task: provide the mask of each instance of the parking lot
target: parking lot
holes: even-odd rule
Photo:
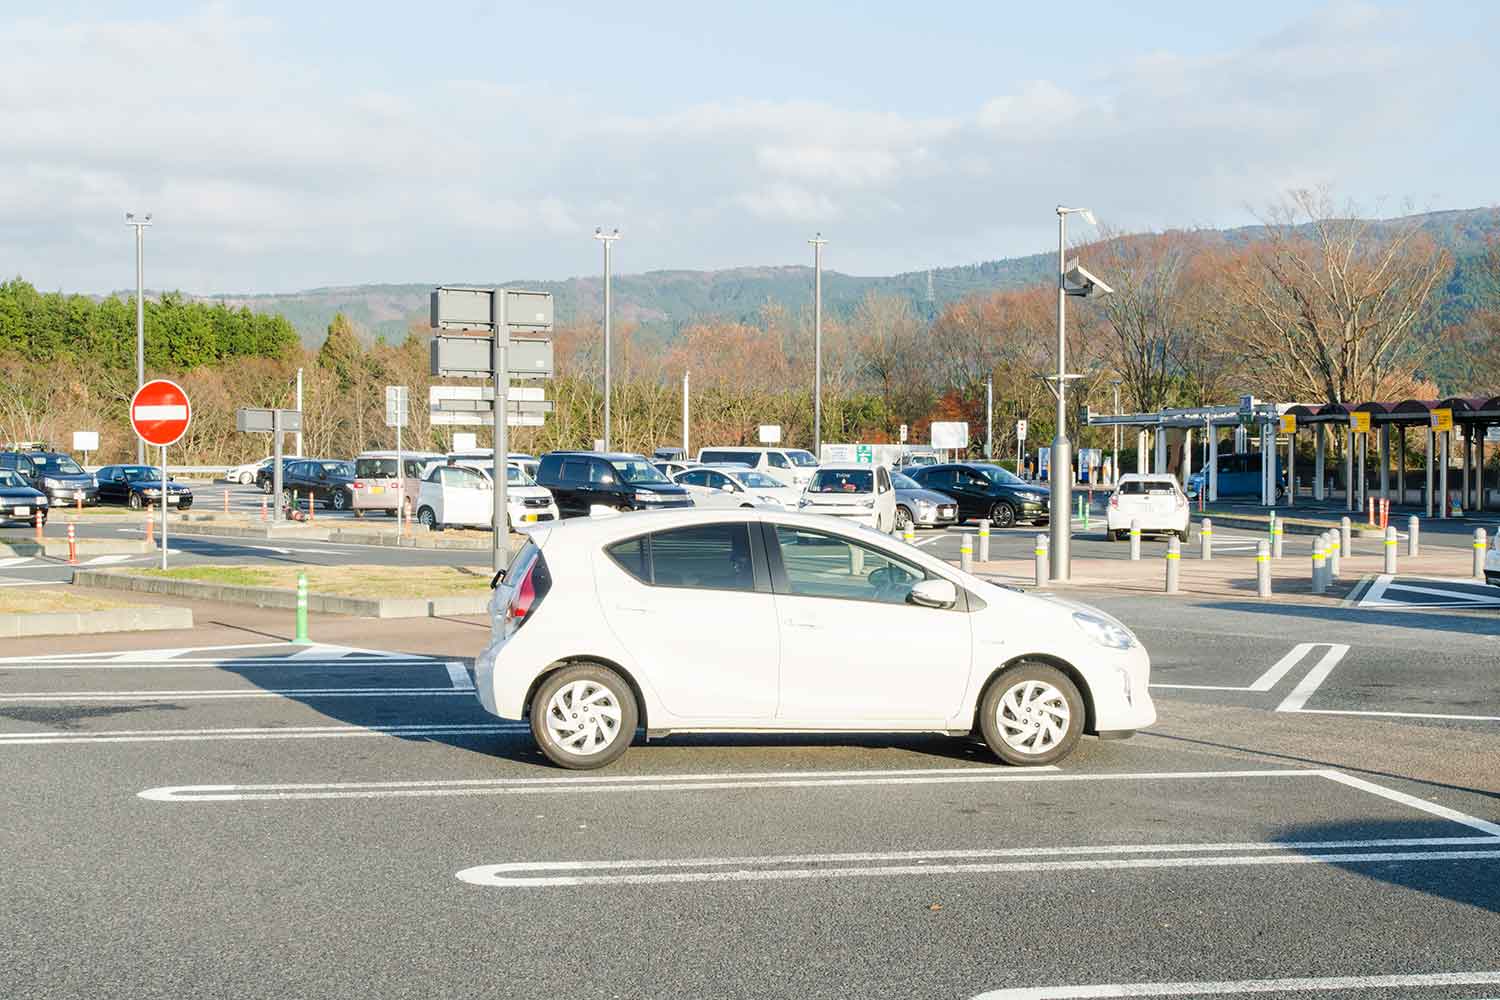
[[[498,721],[477,708],[468,671],[486,632],[482,619],[401,623],[317,617],[312,647],[286,644],[286,614],[223,608],[193,632],[14,642],[0,665],[0,729],[12,888],[2,917],[8,979],[33,996],[532,996],[559,989],[575,996],[912,997],[997,998],[1218,995],[1493,998],[1500,978],[1494,934],[1500,907],[1500,822],[1493,610],[1354,608],[1089,594],[1086,598],[1128,622],[1152,653],[1159,723],[1130,741],[1086,741],[1057,768],[1002,768],[979,742],[934,736],[678,736],[637,746],[607,771],[571,774],[546,765],[524,725]]]

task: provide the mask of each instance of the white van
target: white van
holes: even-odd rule
[[[896,518],[895,492],[887,468],[881,465],[842,463],[822,466],[814,473],[799,502],[799,510],[804,513],[832,515],[856,521],[882,532],[892,531]]]
[[[1173,474],[1126,474],[1121,477],[1108,502],[1106,521],[1107,536],[1114,542],[1128,537],[1132,522],[1137,523],[1142,533],[1175,535],[1183,542],[1188,540],[1190,517],[1189,504]]]
[[[789,486],[801,488],[806,486],[819,465],[817,458],[810,452],[800,449],[727,446],[700,449],[697,460],[701,464],[739,464],[767,474]]]
[[[360,453],[355,460],[355,479],[351,486],[352,501],[351,505],[356,517],[362,517],[365,512],[379,510],[391,515],[396,513],[399,498],[402,494],[397,476],[398,453],[392,450],[373,450]],[[408,517],[413,513],[421,473],[426,464],[439,456],[433,453],[417,451],[402,451],[399,456],[405,468]]]

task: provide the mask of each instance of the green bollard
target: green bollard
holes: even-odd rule
[[[308,633],[308,586],[305,572],[301,572],[298,577],[297,588],[296,617],[296,633],[293,641],[297,644],[310,644]]]

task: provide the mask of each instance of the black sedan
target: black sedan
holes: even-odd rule
[[[104,503],[123,504],[135,509],[156,505],[161,499],[161,470],[157,467],[134,465],[106,466],[98,471],[100,501]],[[190,488],[172,481],[169,475],[167,506],[185,510],[193,505],[193,494]]]
[[[959,521],[988,518],[995,527],[1006,528],[1026,520],[1040,524],[1048,522],[1048,496],[1043,490],[1028,483],[1001,467],[984,462],[938,465],[906,469],[906,474],[925,488],[943,493],[957,501]]]
[[[18,520],[30,523],[36,514],[40,512],[42,520],[46,522],[49,505],[47,496],[30,485],[24,477],[11,470],[0,469],[0,521]]]
[[[255,483],[263,492],[269,494],[273,492],[274,485],[273,478],[273,466],[274,460],[269,460],[262,463],[257,469],[255,477]],[[290,464],[298,459],[283,456],[282,463],[282,472],[283,482],[287,478]]]
[[[283,474],[283,505],[290,505],[295,499],[299,508],[304,509],[308,498],[326,504],[339,512],[352,509],[353,483],[356,477],[354,462],[328,459],[300,459],[291,461]]]

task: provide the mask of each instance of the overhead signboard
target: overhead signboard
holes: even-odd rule
[[[269,408],[240,408],[236,415],[237,431],[253,433],[273,433],[275,429],[274,422],[276,410]],[[301,411],[295,410],[280,410],[282,432],[298,432],[302,430]]]
[[[761,444],[778,444],[781,440],[781,429],[780,425],[759,425],[758,432],[758,439]]]
[[[74,431],[72,435],[72,450],[86,453],[99,450],[99,436],[97,431]]]
[[[493,340],[489,337],[465,336],[433,336],[430,346],[430,375],[444,378],[491,378],[493,371]],[[553,346],[551,340],[530,338],[513,338],[508,345],[506,361],[510,376],[514,378],[550,378],[553,374]]]
[[[1431,411],[1431,425],[1433,430],[1437,432],[1451,432],[1453,428],[1452,410],[1448,408],[1438,408]]]
[[[1349,422],[1351,431],[1358,433],[1369,433],[1371,424],[1371,415],[1367,412],[1354,412],[1349,415]]]
[[[186,431],[191,418],[191,410],[187,395],[177,384],[169,380],[157,379],[146,383],[137,390],[132,399],[130,409],[131,423],[138,436],[148,444],[165,447],[176,443]]]
[[[493,306],[494,289],[459,286],[444,286],[436,289],[430,294],[431,326],[438,329],[462,330],[467,329],[491,329],[494,323]]]
[[[953,450],[962,450],[967,449],[969,443],[967,422],[934,422],[930,425],[931,431],[931,446],[936,449]]]

